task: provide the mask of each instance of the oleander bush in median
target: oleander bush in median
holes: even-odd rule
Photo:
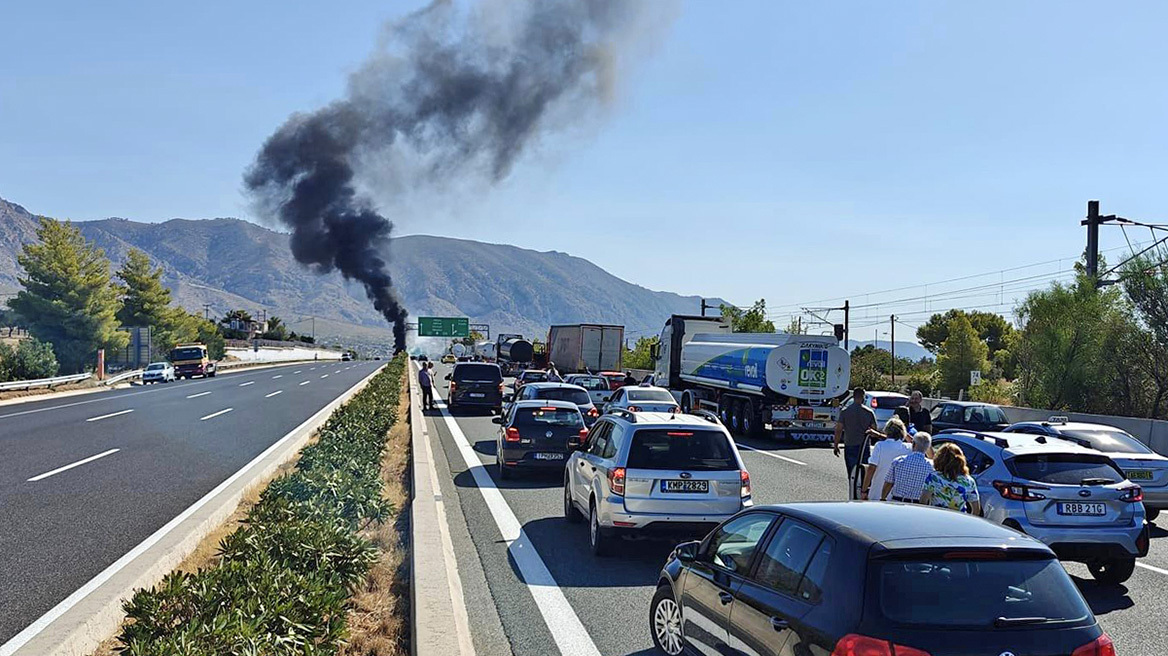
[[[380,465],[387,433],[396,420],[406,359],[400,355],[347,403],[337,410],[318,433],[318,440],[303,450],[295,471],[271,482],[248,514],[244,527],[221,540],[217,565],[191,574],[172,572],[155,588],[139,591],[124,605],[129,619],[119,637],[121,653],[137,656],[213,656],[232,654],[264,656],[336,654],[346,632],[346,612],[351,594],[377,558],[377,548],[358,532],[389,517],[394,510],[383,498]]]

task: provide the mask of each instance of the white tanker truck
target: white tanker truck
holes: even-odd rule
[[[715,412],[732,433],[759,436],[769,428],[776,436],[803,442],[828,442],[832,440],[840,404],[849,392],[850,356],[834,337],[777,333],[732,333],[730,326],[719,318],[673,315],[666,323],[652,355],[655,362],[654,382],[670,389],[684,411],[703,409]]]

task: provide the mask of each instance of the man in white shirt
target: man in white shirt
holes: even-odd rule
[[[866,466],[865,477],[861,492],[861,499],[867,500],[871,499],[884,500],[881,496],[883,486],[892,463],[897,458],[908,454],[912,452],[911,439],[904,424],[899,418],[894,417],[886,423],[883,435],[884,439],[876,443],[872,450]],[[875,493],[869,492],[874,488]]]

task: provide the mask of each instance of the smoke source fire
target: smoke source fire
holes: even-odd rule
[[[541,0],[530,2],[491,0],[461,11],[452,1],[439,1],[386,27],[384,44],[350,77],[346,96],[311,114],[293,114],[265,143],[244,178],[260,218],[291,230],[291,251],[298,262],[320,273],[339,271],[346,279],[359,281],[376,309],[393,325],[395,350],[405,350],[405,309],[394,292],[386,262],[393,223],[374,208],[368,192],[381,195],[403,189],[441,189],[457,177],[478,176],[492,184],[505,177],[525,147],[544,133],[566,126],[600,104],[610,95],[618,52],[645,23],[640,20],[645,8],[656,3],[613,0]]]

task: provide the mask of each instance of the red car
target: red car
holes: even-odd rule
[[[626,377],[624,372],[604,371],[599,373],[599,375],[605,378],[609,382],[610,390],[616,390],[624,386]]]

